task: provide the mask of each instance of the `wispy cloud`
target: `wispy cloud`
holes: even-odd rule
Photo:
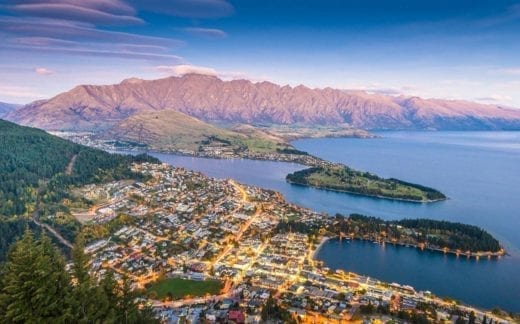
[[[161,54],[130,51],[123,51],[115,49],[113,50],[107,50],[96,48],[91,48],[81,47],[77,48],[65,47],[48,47],[26,46],[11,46],[9,47],[4,47],[4,50],[18,50],[22,51],[33,50],[37,50],[41,52],[75,55],[98,57],[105,57],[133,59],[141,59],[151,61],[163,61],[176,62],[180,63],[184,61],[181,57],[169,54]]]
[[[133,4],[140,10],[149,11],[164,14],[182,17],[193,18],[216,18],[229,16],[234,13],[234,7],[227,0],[147,0],[132,0],[129,2]]]
[[[112,13],[116,14],[127,15],[133,15],[137,12],[133,7],[126,2],[122,0],[46,0],[48,1],[40,0],[12,0],[8,1],[13,5],[28,4],[51,3],[60,4],[65,4],[84,7]]]
[[[51,38],[63,40],[101,42],[138,44],[167,46],[171,49],[183,46],[184,42],[174,39],[136,34],[114,31],[98,29],[94,27],[83,24],[53,19],[32,19],[16,17],[0,17],[0,29],[6,34],[21,37],[36,37]]]
[[[377,83],[370,83],[368,84],[355,84],[339,85],[335,87],[343,89],[364,91],[368,93],[375,94],[380,94],[390,96],[411,95],[416,93],[421,89],[415,85],[405,85],[397,87],[389,86],[385,86],[381,84]]]
[[[54,71],[51,70],[47,68],[43,67],[38,67],[34,70],[36,74],[45,76],[49,75],[54,74]]]
[[[166,66],[158,66],[155,68],[157,71],[171,75],[180,76],[188,74],[198,74],[214,76],[218,75],[216,70],[212,68],[185,64],[180,65]]]
[[[128,25],[141,24],[145,23],[142,19],[134,16],[115,14],[96,9],[73,4],[63,3],[36,3],[32,4],[22,4],[8,7],[9,11],[30,16],[54,18],[61,19],[86,22],[98,25]]]
[[[219,29],[211,28],[189,27],[181,29],[193,35],[200,36],[202,37],[215,39],[227,37],[227,33],[224,31]]]
[[[181,63],[182,59],[178,56],[170,54],[169,52],[183,45],[182,41],[176,39],[150,36],[100,29],[85,23],[60,20],[56,19],[40,18],[31,19],[26,17],[0,17],[0,29],[4,33],[0,36],[3,42],[2,51],[32,51],[58,53],[69,55],[75,55],[137,59]]]
[[[156,66],[154,70],[163,74],[171,76],[182,76],[188,74],[198,74],[218,77],[223,80],[248,80],[252,82],[262,82],[267,81],[271,82],[272,78],[265,76],[258,76],[252,75],[248,73],[240,71],[223,71],[215,69],[210,67],[200,66],[188,64],[179,64],[177,65],[168,65]]]
[[[512,101],[513,99],[511,96],[495,94],[485,97],[482,97],[474,98],[478,101],[484,102],[503,103],[507,103]]]

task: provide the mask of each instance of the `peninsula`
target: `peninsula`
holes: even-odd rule
[[[295,231],[312,235],[373,241],[382,244],[393,244],[411,246],[425,250],[435,251],[469,257],[497,257],[505,255],[505,251],[500,245],[499,241],[486,231],[476,226],[453,222],[428,219],[407,219],[386,221],[380,218],[354,214],[347,216],[339,214],[322,222],[309,223],[301,222],[295,219],[278,223],[277,232]]]
[[[318,166],[298,171],[287,175],[286,179],[289,183],[336,191],[383,198],[416,202],[433,202],[443,200],[447,198],[444,194],[435,189],[391,178],[385,179],[371,173],[358,171],[341,164],[335,164],[329,163]]]

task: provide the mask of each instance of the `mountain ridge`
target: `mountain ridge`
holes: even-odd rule
[[[462,100],[424,99],[417,97],[395,97],[358,91],[327,88],[314,89],[301,85],[295,87],[278,85],[267,81],[254,83],[247,80],[224,81],[216,77],[197,74],[187,74],[180,77],[169,77],[155,80],[127,79],[118,84],[101,86],[81,85],[47,100],[34,102],[5,114],[7,119],[21,124],[39,127],[50,130],[85,130],[94,131],[108,129],[118,122],[138,113],[173,109],[207,122],[219,123],[266,124],[288,125],[292,124],[321,125],[349,124],[354,127],[366,129],[413,130],[499,130],[520,129],[520,110],[493,105],[486,105]]]

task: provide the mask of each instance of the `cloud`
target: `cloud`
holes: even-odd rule
[[[34,70],[38,75],[42,75],[44,76],[54,74],[54,71],[51,70],[44,67],[38,67]]]
[[[402,92],[404,91],[394,88],[372,88],[370,89],[366,89],[365,91],[369,93],[386,95],[391,96],[397,96],[405,94]]]
[[[19,38],[14,38],[9,41],[10,43],[14,44],[30,46],[78,46],[80,43],[73,41],[69,41],[58,39],[46,37],[17,37]]]
[[[163,53],[168,51],[168,48],[163,46],[153,45],[130,44],[121,43],[123,44],[117,44],[117,47],[124,51],[136,52],[143,53]]]
[[[213,76],[217,76],[218,74],[216,70],[212,68],[185,64],[180,65],[166,66],[158,66],[154,69],[160,72],[169,74],[170,75],[180,76],[188,74],[199,74]]]
[[[132,6],[121,0],[49,0],[45,1],[39,0],[12,0],[10,1],[13,5],[26,4],[39,4],[43,3],[62,4],[66,4],[99,10],[116,14],[127,15],[133,15],[137,12]]]
[[[66,3],[36,3],[32,4],[22,4],[8,7],[8,10],[20,14],[24,14],[30,16],[54,18],[68,20],[86,22],[98,25],[125,25],[144,24],[143,20],[137,17],[126,15],[120,15],[102,11],[97,9]]]
[[[3,44],[1,50],[6,51],[49,53],[55,53],[67,55],[76,55],[102,57],[111,57],[127,59],[140,59],[158,62],[174,62],[179,64],[183,62],[181,58],[168,52],[183,45],[182,41],[175,39],[142,35],[122,32],[98,29],[91,25],[84,23],[45,18],[11,17],[0,17],[0,40]]]
[[[343,89],[355,90],[364,91],[370,94],[378,94],[390,96],[396,96],[409,95],[414,94],[420,91],[419,87],[415,85],[405,85],[398,87],[388,87],[378,83],[370,83],[368,84],[355,84],[341,85],[337,85],[336,88]]]
[[[198,36],[215,39],[227,37],[227,33],[222,30],[218,29],[210,28],[190,27],[182,29],[191,34]]]
[[[83,24],[53,19],[33,19],[14,17],[0,17],[0,29],[6,34],[24,37],[38,37],[59,39],[63,40],[82,41],[137,44],[166,46],[170,48],[176,48],[185,44],[184,42],[174,39],[150,36],[113,31],[97,29],[91,26]]]
[[[45,52],[48,53],[53,53],[84,56],[129,59],[138,59],[152,61],[165,61],[181,63],[184,62],[183,58],[175,55],[130,51],[124,51],[116,49],[105,49],[81,47],[50,47],[28,46],[4,46],[4,50],[20,51],[24,52],[30,50],[37,51],[41,53]]]
[[[229,16],[234,13],[234,8],[227,0],[132,0],[129,2],[133,4],[140,10],[149,11],[157,13],[189,18],[217,18]]]
[[[514,99],[511,96],[495,94],[485,97],[474,98],[476,99],[476,100],[484,102],[493,102],[497,103],[504,102],[510,102]]]
[[[188,74],[198,74],[211,76],[215,76],[223,80],[248,80],[252,82],[259,82],[270,81],[271,79],[265,76],[258,77],[256,76],[252,76],[244,72],[236,71],[219,71],[213,68],[209,67],[199,66],[187,64],[180,64],[176,65],[168,65],[156,66],[154,70],[163,74],[177,76],[182,76]]]

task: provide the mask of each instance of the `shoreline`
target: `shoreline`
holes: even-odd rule
[[[395,246],[408,247],[419,249],[424,252],[425,251],[433,252],[438,253],[455,255],[456,257],[465,256],[469,259],[475,258],[476,260],[480,260],[481,258],[494,259],[500,259],[500,258],[508,255],[506,249],[500,249],[502,250],[497,252],[485,251],[471,252],[465,251],[455,250],[436,248],[426,246],[422,247],[417,244],[404,243],[400,242],[395,242],[386,240],[376,241],[369,239],[360,238],[354,237],[344,237],[345,239],[350,240],[356,240],[366,242],[372,242],[378,244],[390,244]],[[340,235],[333,237],[327,237],[327,241],[334,239],[341,239]],[[320,249],[325,242],[321,242],[319,247]]]
[[[317,255],[325,243],[329,241],[331,238],[326,236],[322,237],[322,238],[320,242],[314,250],[311,258],[312,260],[316,260]]]
[[[306,164],[299,161],[294,161],[279,159],[273,159],[257,157],[233,157],[211,156],[174,151],[148,150],[149,151],[131,150],[111,150],[111,152],[118,153],[146,153],[169,154],[186,157],[209,159],[224,160],[245,159],[255,161],[261,161],[285,163],[289,163],[301,165],[303,168],[315,166],[314,164]],[[426,204],[444,201],[449,199],[449,197],[439,199],[421,200],[415,200],[403,198],[397,198],[379,195],[366,194],[352,191],[328,188],[315,186],[291,181],[285,178],[285,181],[290,184],[304,187],[308,187],[320,190],[322,190],[343,193],[370,198],[383,199],[393,201],[397,201],[421,204]],[[303,155],[315,158],[326,163],[332,163],[310,155]]]
[[[290,184],[304,187],[308,187],[316,189],[349,194],[373,198],[384,199],[388,200],[397,201],[407,202],[421,204],[426,204],[444,201],[449,199],[449,197],[444,198],[440,199],[426,200],[415,200],[403,198],[397,198],[389,197],[385,196],[360,193],[352,191],[336,189],[324,187],[320,187],[312,185],[295,182],[290,180],[286,179],[286,182]]]

